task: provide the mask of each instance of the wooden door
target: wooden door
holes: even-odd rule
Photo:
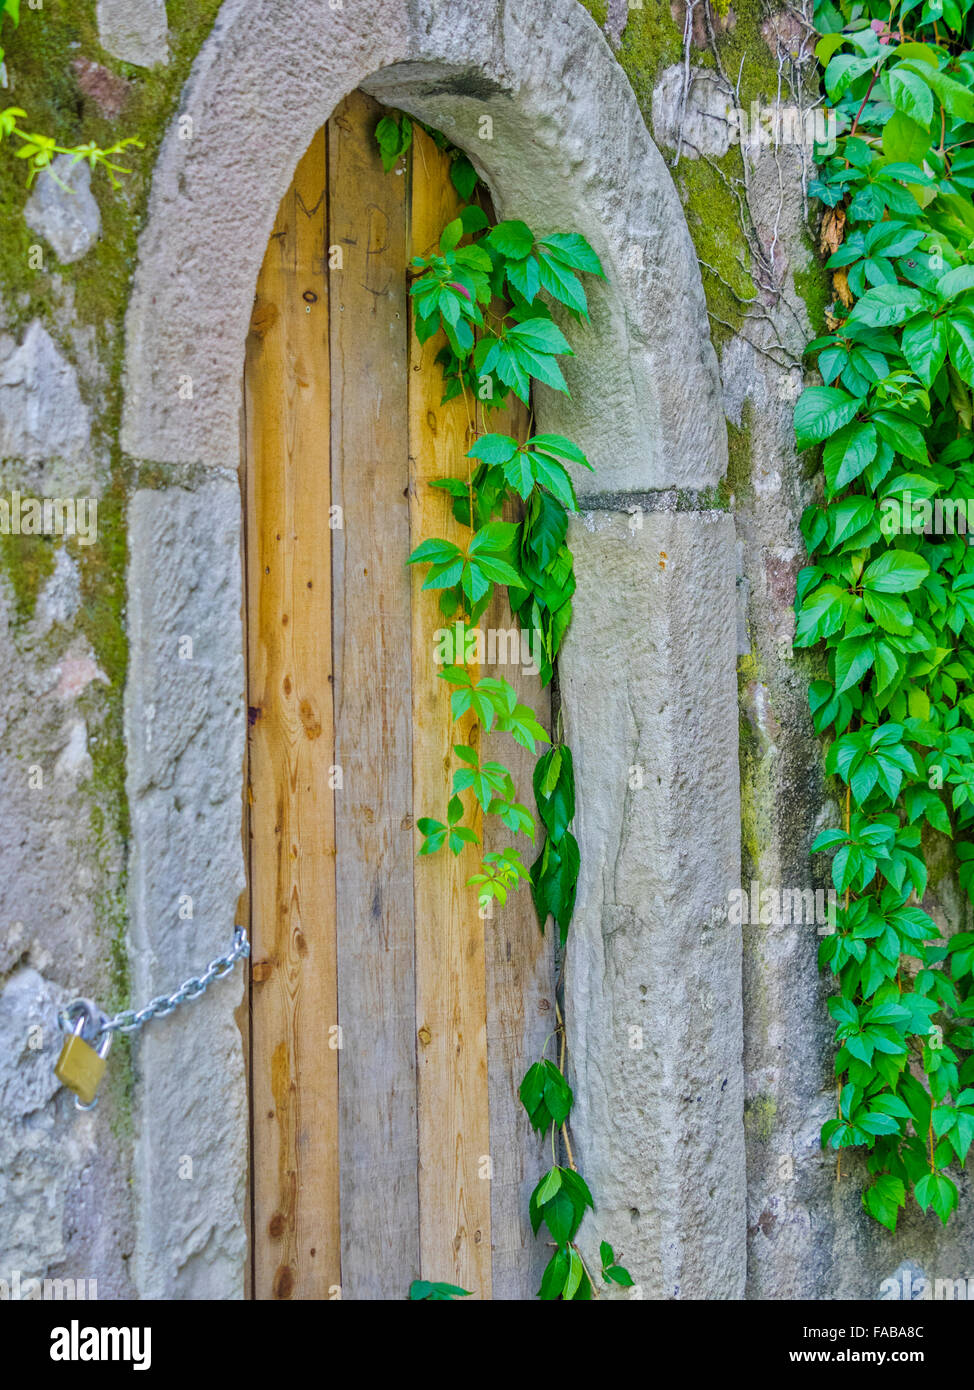
[[[447,804],[451,744],[481,738],[471,719],[451,728],[448,687],[435,675],[435,632],[446,624],[407,555],[424,538],[457,534],[447,495],[428,480],[465,471],[464,456],[484,420],[470,418],[462,398],[443,405],[437,337],[421,347],[410,329],[408,258],[428,253],[458,206],[446,158],[419,129],[403,170],[384,174],[372,134],[382,109],[361,93],[351,94],[303,155],[278,216],[258,282],[245,368],[246,512],[249,744],[249,888],[251,919],[252,1287],[255,1298],[403,1298],[416,1277],[459,1284],[480,1298],[533,1298],[545,1260],[527,1222],[527,1199],[545,1163],[517,1100],[517,1085],[554,1026],[551,955],[524,890],[486,922],[465,879],[479,868],[480,848],[417,860],[416,820]],[[530,800],[531,757],[505,735],[495,734],[523,800]],[[547,721],[547,703],[537,678],[506,662],[497,669]],[[480,628],[512,629],[505,602],[498,598]],[[520,407],[485,428],[524,432]],[[484,849],[510,843],[489,826]]]

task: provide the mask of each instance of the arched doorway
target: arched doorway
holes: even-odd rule
[[[145,467],[130,510],[128,742],[132,848],[133,993],[149,998],[227,946],[245,873],[240,830],[246,726],[240,481],[243,360],[259,268],[299,157],[342,99],[356,87],[429,123],[468,152],[489,186],[499,217],[520,216],[540,231],[574,227],[596,248],[608,278],[590,297],[592,321],[567,372],[572,401],[544,392],[536,402],[539,427],[573,437],[597,469],[578,489],[584,514],[570,533],[578,585],[561,671],[566,734],[575,751],[582,868],[565,978],[577,1098],[573,1119],[580,1164],[600,1198],[599,1223],[649,1296],[739,1297],[745,1270],[741,944],[725,920],[728,891],[740,878],[733,520],[701,496],[726,470],[726,433],[699,272],[677,195],[628,84],[597,27],[578,0],[377,0],[367,7],[320,0],[225,0],[179,103],[193,127],[174,119],[157,162],[128,314],[121,448]],[[247,1259],[244,1227],[249,1150],[245,1059],[234,1017],[214,1007],[193,1031],[162,1025],[139,1043],[137,1287],[147,1296],[234,1296],[243,1290]],[[173,884],[202,895],[192,940],[169,930]],[[199,660],[180,663],[172,655],[191,617]],[[179,1181],[180,1157],[197,1152],[194,1182]],[[147,1256],[160,1246],[175,1251],[167,1264]]]
[[[383,111],[371,98],[353,92],[314,138],[281,205],[258,282],[245,370],[249,721],[249,856],[253,965],[251,1007],[252,1164],[254,1295],[264,1297],[402,1298],[414,1277],[458,1283],[480,1297],[527,1298],[537,1289],[541,1269],[526,1210],[544,1158],[517,1102],[518,1082],[554,1027],[551,943],[540,936],[527,891],[486,923],[465,880],[479,869],[480,849],[417,861],[417,820],[447,805],[451,741],[479,747],[481,730],[471,715],[451,726],[448,692],[433,661],[445,624],[435,597],[405,565],[411,549],[428,535],[460,535],[448,495],[429,483],[460,472],[477,425],[462,397],[444,404],[438,337],[421,345],[410,331],[409,259],[429,254],[461,203],[448,178],[449,160],[421,129],[395,173],[384,173],[373,131]],[[502,676],[538,711],[548,702],[501,601],[482,618],[487,674]],[[507,739],[512,773],[528,797],[533,759]],[[512,433],[526,427],[524,408],[492,415],[490,428]],[[502,849],[513,837],[480,824],[485,850]]]

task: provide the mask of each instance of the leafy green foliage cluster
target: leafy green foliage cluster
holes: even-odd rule
[[[974,658],[969,639],[974,617],[974,551],[954,521],[957,503],[974,497],[974,439],[971,434],[974,369],[974,69],[971,0],[820,0],[814,12],[826,93],[838,116],[840,137],[810,191],[825,203],[836,300],[826,335],[809,345],[824,384],[806,389],[794,410],[798,446],[823,445],[824,498],[806,509],[801,525],[812,562],[798,577],[796,646],[825,645],[828,676],[810,687],[815,730],[830,739],[826,766],[843,784],[844,823],[821,832],[812,849],[831,851],[831,877],[841,899],[836,931],[823,940],[819,960],[839,985],[828,1006],[836,1025],[837,1114],[823,1128],[823,1141],[834,1148],[863,1147],[872,1179],[862,1198],[868,1211],[892,1231],[909,1194],[946,1223],[959,1198],[950,1170],[963,1167],[974,1139],[974,932],[944,938],[921,904],[929,881],[926,854],[934,836],[957,837],[961,884],[970,896],[974,879]]]
[[[15,139],[20,142],[15,154],[17,158],[28,161],[28,186],[42,169],[48,169],[58,154],[70,155],[74,164],[86,159],[91,167],[102,166],[114,188],[120,186],[117,174],[131,172],[113,161],[113,157],[130,147],[143,148],[142,141],[134,137],[127,137],[106,148],[99,147],[95,142],[74,146],[63,146],[53,136],[22,130],[18,122],[27,119],[27,112],[20,107],[10,106],[0,111],[0,141]],[[4,22],[8,17],[15,28],[20,22],[20,0],[0,0],[0,68],[3,64],[2,33]],[[73,191],[50,170],[51,177],[69,192]]]
[[[385,172],[391,172],[401,157],[406,154],[412,143],[414,120],[404,113],[382,117],[377,124],[375,134]],[[478,176],[468,157],[460,150],[449,143],[443,133],[417,121],[418,125],[431,137],[438,148],[449,155],[451,161],[450,178],[460,197],[465,200],[470,198],[478,184]]]
[[[505,732],[534,754],[550,738],[507,680],[474,674],[464,635],[485,612],[499,586],[505,589],[511,612],[531,642],[543,684],[551,682],[556,655],[570,623],[574,578],[572,554],[566,543],[569,512],[578,508],[568,465],[591,467],[580,447],[561,435],[531,432],[523,443],[505,434],[477,429],[477,422],[515,397],[529,407],[534,380],[568,394],[558,359],[573,351],[551,312],[556,305],[577,321],[588,321],[588,305],[581,275],[604,273],[593,249],[577,232],[539,238],[522,220],[491,224],[480,203],[468,202],[443,230],[435,253],[412,261],[414,330],[422,343],[441,333],[445,341],[436,358],[444,374],[444,402],[463,396],[474,441],[466,455],[466,474],[433,481],[451,496],[454,519],[471,534],[463,546],[439,537],[422,541],[408,561],[428,567],[422,588],[438,592],[440,609],[459,635],[440,677],[451,688],[450,715],[454,722],[472,713],[486,734]],[[573,1162],[567,1125],[574,1097],[564,1073],[565,1034],[559,1007],[560,1064],[543,1057],[524,1076],[519,1095],[535,1131],[550,1135],[552,1165],[531,1196],[530,1217],[536,1237],[544,1224],[555,1247],[538,1292],[541,1300],[590,1300],[595,1290],[575,1239],[593,1197]],[[528,880],[540,929],[553,917],[564,945],[575,902],[580,851],[570,828],[575,812],[574,767],[568,746],[557,740],[538,759],[532,776],[536,807],[545,831],[545,843],[529,871],[515,847],[483,855],[480,872],[470,876],[484,914]],[[509,768],[458,742],[445,819],[420,818],[421,857],[446,849],[456,855],[479,840],[474,827],[477,814],[496,815],[511,832],[534,841],[535,818],[519,800]],[[408,116],[382,118],[375,133],[387,172],[413,140]],[[451,179],[464,200],[474,195],[478,178],[466,158],[433,131],[428,133],[452,157]],[[601,1242],[602,1280],[628,1287],[633,1282],[606,1242]],[[556,1141],[561,1134],[569,1166],[557,1163]]]
[[[566,1126],[573,1103],[573,1095],[561,1065],[543,1058],[528,1070],[519,1088],[519,1096],[533,1128],[540,1134],[551,1133],[552,1166],[543,1176],[532,1193],[529,1204],[529,1215],[535,1237],[543,1224],[556,1248],[543,1274],[539,1295],[542,1301],[590,1301],[593,1296],[593,1283],[575,1240],[587,1209],[594,1208],[591,1192],[574,1165]],[[617,1263],[611,1246],[601,1241],[602,1280],[624,1287],[633,1287],[633,1281],[627,1270]],[[555,1136],[560,1129],[563,1133],[570,1166],[565,1167],[555,1163]],[[559,1026],[564,1041],[563,1024],[559,1015]]]
[[[558,360],[572,349],[552,317],[552,303],[560,304],[578,319],[588,318],[581,273],[603,273],[594,252],[578,234],[553,235],[541,240],[520,220],[490,225],[482,207],[472,202],[447,225],[432,256],[413,260],[414,331],[423,343],[441,331],[446,341],[437,358],[444,373],[444,402],[463,396],[472,426],[515,396],[528,406],[532,379],[568,393]],[[439,537],[421,542],[408,561],[428,566],[423,588],[437,591],[443,617],[473,627],[491,603],[497,586],[505,588],[512,613],[535,648],[543,684],[551,681],[554,660],[569,624],[575,582],[571,552],[566,543],[568,512],[578,507],[568,465],[591,466],[576,444],[560,435],[534,432],[524,443],[497,432],[481,432],[466,455],[466,475],[435,480],[452,498],[453,515],[472,534],[465,547]],[[483,856],[481,871],[472,877],[485,911],[494,899],[502,905],[522,880],[529,881],[541,929],[553,915],[564,939],[572,914],[579,865],[577,844],[568,827],[574,814],[574,775],[570,750],[558,743],[539,761],[534,779],[537,807],[547,832],[546,843],[529,871],[515,847]],[[534,818],[518,800],[509,770],[497,761],[482,762],[473,747],[456,743],[457,768],[445,820],[424,816],[418,825],[425,838],[421,855],[447,847],[456,855],[477,838],[470,824],[464,825],[464,793],[472,793],[468,809],[499,815],[510,830],[534,840]],[[458,650],[440,677],[457,688],[450,699],[454,720],[474,709],[485,731],[505,731],[532,751],[549,737],[506,681],[483,677],[477,681],[467,668],[465,650]],[[514,504],[524,513],[517,522],[502,519]]]

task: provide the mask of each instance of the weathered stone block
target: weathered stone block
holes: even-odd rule
[[[99,206],[90,190],[91,170],[85,161],[74,162],[69,155],[60,155],[52,162],[52,172],[44,169],[38,176],[35,188],[24,210],[24,216],[28,226],[47,241],[62,264],[72,263],[82,258],[101,235],[101,218]]]
[[[131,509],[130,608],[132,643],[126,718],[130,754],[129,789],[135,850],[132,866],[133,992],[140,1001],[171,990],[231,947],[236,901],[245,884],[241,834],[241,775],[245,746],[244,675],[241,615],[240,498],[236,481],[216,478],[194,492],[176,488],[135,493]],[[135,1276],[143,1297],[241,1297],[246,1241],[243,1218],[247,1157],[247,1104],[241,1036],[232,1014],[241,997],[243,975],[239,969],[227,980],[215,983],[203,998],[148,1026],[137,1043],[139,1208]],[[192,899],[192,918],[180,914],[184,894]]]
[[[44,457],[80,458],[89,442],[90,418],[88,409],[82,400],[75,371],[61,354],[41,322],[35,318],[29,325],[19,346],[12,339],[0,340],[0,457],[18,457],[32,462]]]
[[[134,65],[145,67],[168,63],[168,39],[165,0],[98,0],[96,13],[101,44],[112,56]]]
[[[693,68],[687,75],[682,63],[666,68],[653,91],[652,108],[653,132],[658,143],[680,150],[681,157],[695,158],[703,154],[718,157],[724,155],[737,138],[738,126],[734,95],[716,73],[705,69]]]
[[[647,1298],[735,1298],[743,1296],[746,1260],[740,928],[727,924],[728,892],[740,879],[735,650],[735,551],[732,519],[717,512],[587,513],[573,523],[569,537],[578,577],[574,619],[560,662],[566,738],[574,748],[582,868],[567,965],[568,1034],[577,1101],[573,1121],[581,1169],[597,1195],[598,1212],[584,1236],[608,1238]]]

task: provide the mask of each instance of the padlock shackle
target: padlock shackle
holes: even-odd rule
[[[91,999],[79,997],[70,1002],[57,1016],[62,1032],[78,1034],[80,1024],[80,1036],[92,1046],[106,1030],[105,1025],[109,1022],[108,1017]]]

